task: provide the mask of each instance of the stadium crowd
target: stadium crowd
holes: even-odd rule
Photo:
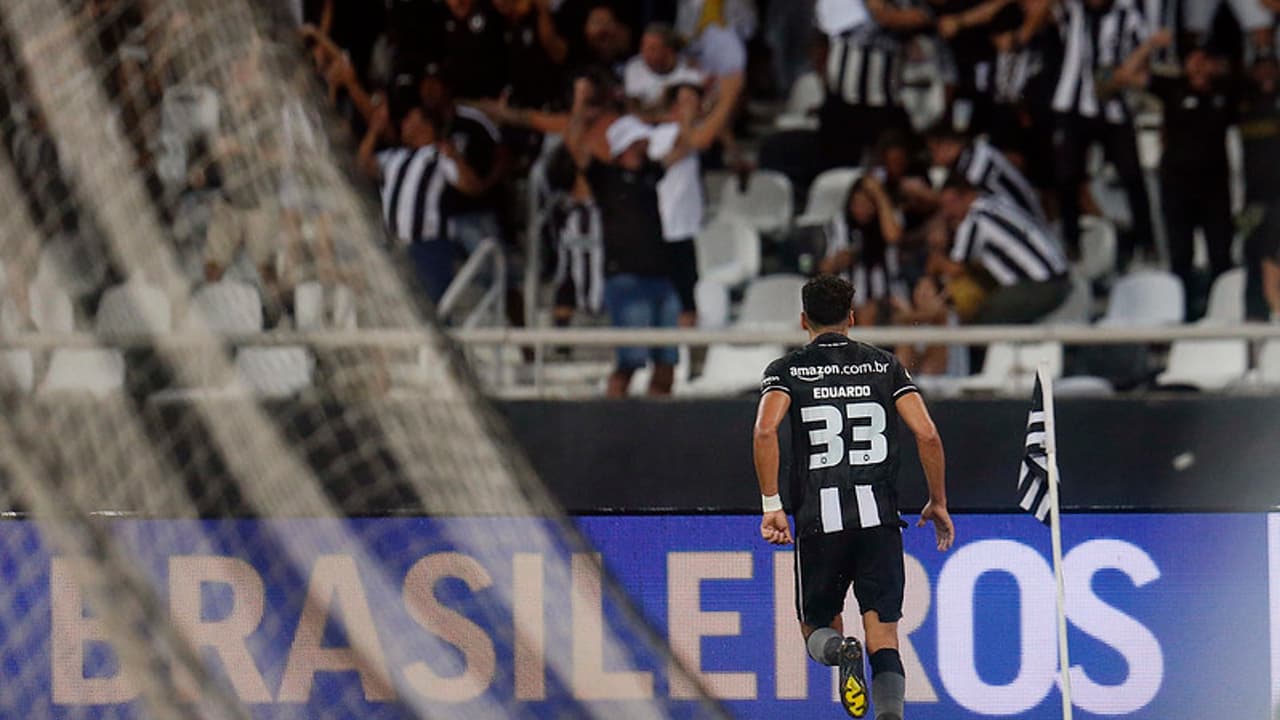
[[[696,238],[710,215],[701,177],[709,168],[726,167],[751,181],[744,143],[758,147],[755,168],[783,171],[800,196],[821,172],[837,168],[859,168],[840,207],[816,239],[794,230],[775,237],[783,257],[818,256],[806,269],[846,274],[857,284],[862,323],[1036,322],[1062,305],[1072,291],[1071,264],[1081,259],[1081,216],[1102,214],[1090,193],[1090,148],[1100,147],[1129,209],[1113,260],[1118,275],[1136,263],[1166,265],[1184,283],[1187,321],[1203,315],[1213,280],[1233,266],[1232,241],[1242,231],[1250,319],[1275,319],[1279,311],[1274,153],[1280,144],[1272,15],[1264,0],[1185,4],[1135,0],[834,0],[756,3],[745,0],[684,0],[641,3],[451,0],[438,4],[395,5],[387,17],[394,32],[377,36],[377,25],[335,24],[341,3],[326,3],[307,36],[333,48],[316,56],[332,87],[352,98],[352,122],[366,122],[365,157],[378,146],[438,147],[441,182],[417,167],[436,169],[436,149],[415,155],[421,165],[410,167],[404,148],[386,151],[368,169],[380,179],[389,224],[411,251],[427,290],[437,298],[448,284],[450,267],[481,235],[515,236],[517,224],[504,220],[503,182],[537,166],[546,185],[544,210],[560,260],[556,321],[566,325],[575,309],[606,310],[615,326],[676,326],[696,323]],[[753,136],[745,96],[770,96],[805,81],[811,65],[825,91],[810,110],[817,127]],[[631,372],[653,360],[652,393],[668,393],[675,349],[621,350],[609,392],[623,394]],[[1164,138],[1154,199],[1139,158],[1136,116],[1158,99]],[[946,84],[941,112],[907,112],[905,72],[923,65]],[[1239,125],[1244,142],[1245,210],[1233,214],[1226,131]],[[914,369],[939,373],[946,368],[945,348],[901,349]],[[406,208],[414,194],[426,198],[425,222],[413,226]],[[1193,267],[1196,230],[1204,236],[1209,267]],[[384,87],[386,104],[370,109],[366,87]],[[541,134],[563,137],[563,146],[548,151],[537,141]],[[1166,252],[1157,252],[1156,227],[1164,227]]]
[[[1239,262],[1245,266],[1247,319],[1280,322],[1280,91],[1273,0],[550,0],[305,0],[283,10],[330,102],[351,129],[361,168],[379,188],[384,221],[401,257],[433,300],[441,299],[459,264],[486,238],[500,239],[516,265],[530,246],[545,252],[557,326],[602,313],[622,328],[698,325],[699,237],[713,219],[716,200],[704,180],[716,171],[747,195],[759,177],[781,175],[801,203],[833,170],[848,169],[835,210],[763,227],[770,269],[844,274],[855,284],[862,324],[1030,323],[1052,316],[1078,288],[1072,269],[1089,260],[1088,217],[1105,214],[1095,191],[1118,188],[1125,201],[1112,268],[1090,277],[1089,303],[1106,297],[1110,284],[1134,267],[1166,267],[1184,284],[1187,322],[1203,315],[1213,280]],[[187,17],[138,0],[86,0],[81,15],[94,27],[109,70],[105,80],[158,204],[182,241],[182,255],[194,283],[237,277],[259,286],[270,325],[289,322],[295,287],[311,279],[329,287],[345,282],[319,194],[289,168],[327,143],[323,120],[302,102],[276,102],[258,89],[262,44],[245,40],[230,75],[196,83],[179,47]],[[29,183],[36,221],[78,238],[85,219],[57,211],[69,190],[49,166],[66,165],[16,69],[5,79],[6,147]],[[652,394],[670,393],[675,349],[620,349],[608,393],[625,394],[632,373],[653,360]],[[944,347],[903,347],[898,352],[912,370],[941,374],[952,360]],[[253,138],[223,131],[228,107],[269,119]],[[1145,173],[1138,140],[1148,126],[1163,129],[1156,172]],[[1243,178],[1233,178],[1226,136],[1234,126],[1243,142]],[[240,172],[248,154],[265,146],[275,173]],[[80,268],[76,281],[92,288],[110,268]],[[9,268],[8,293],[22,306],[21,268]],[[760,129],[784,98],[792,115]],[[508,306],[513,323],[525,316],[514,286]],[[921,102],[930,80],[942,87],[940,103]],[[1203,237],[1208,267],[1195,264],[1196,235]],[[96,255],[67,250],[66,263]]]

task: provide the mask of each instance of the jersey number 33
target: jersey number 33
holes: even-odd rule
[[[837,405],[824,405],[806,406],[801,409],[801,419],[807,428],[812,452],[809,456],[809,470],[835,467],[847,459],[848,463],[855,466],[874,465],[885,461],[888,456],[888,441],[885,435],[886,425],[886,412],[880,404],[873,402],[848,403],[842,408]],[[848,422],[850,449],[846,452],[846,418]]]

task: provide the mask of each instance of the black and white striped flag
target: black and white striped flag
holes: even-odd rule
[[[1021,508],[1033,514],[1042,522],[1049,525],[1051,500],[1049,489],[1050,478],[1048,468],[1049,459],[1046,444],[1046,415],[1043,393],[1039,375],[1037,375],[1034,390],[1032,407],[1028,418],[1024,454],[1018,486],[1019,504]]]

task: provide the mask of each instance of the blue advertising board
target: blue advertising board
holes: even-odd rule
[[[162,603],[255,716],[401,717],[409,705],[460,717],[561,716],[569,699],[623,708],[630,702],[659,699],[675,716],[698,716],[689,683],[669,678],[663,659],[645,650],[619,619],[619,606],[587,578],[590,557],[537,538],[542,521],[506,518],[388,519],[345,520],[115,520],[112,531],[154,582]],[[1259,514],[1068,515],[1063,524],[1072,695],[1078,718],[1276,718],[1280,632],[1280,517]],[[652,624],[736,718],[839,717],[830,670],[807,660],[795,618],[791,551],[762,543],[756,516],[600,516],[576,521],[607,567]],[[908,588],[900,634],[912,720],[1003,717],[1060,718],[1054,582],[1047,529],[1026,515],[961,515],[957,547],[940,554],[928,529],[905,530]],[[141,686],[122,666],[91,601],[77,586],[76,558],[55,555],[30,522],[0,522],[0,546],[25,553],[0,558],[0,575],[16,605],[0,614],[1,716],[125,717]],[[850,598],[845,618],[857,618]]]

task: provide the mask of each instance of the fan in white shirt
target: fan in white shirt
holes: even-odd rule
[[[623,71],[624,91],[627,98],[638,105],[637,110],[650,110],[661,105],[664,91],[671,82],[691,72],[695,72],[679,54],[680,48],[679,38],[669,26],[655,22],[647,27],[641,41],[640,52],[628,61]]]
[[[657,126],[650,136],[649,156],[656,160],[668,156],[681,142],[692,151],[681,160],[670,166],[657,186],[664,238],[668,254],[668,263],[682,306],[681,325],[687,327],[696,324],[695,286],[698,280],[694,239],[702,227],[705,205],[699,153],[710,147],[727,127],[743,85],[743,74],[737,73],[722,77],[714,106],[701,121],[695,121],[701,107],[702,87],[690,76],[667,88],[665,121]]]

